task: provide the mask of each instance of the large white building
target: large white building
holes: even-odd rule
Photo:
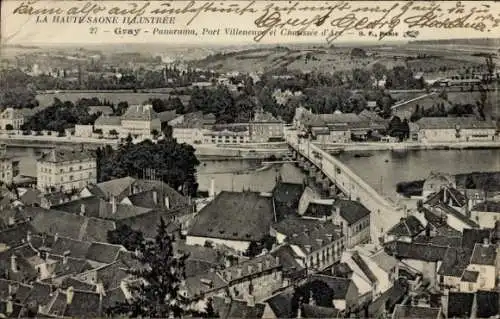
[[[44,154],[37,162],[37,187],[42,191],[50,191],[50,189],[69,191],[73,189],[80,189],[84,187],[88,184],[97,182],[97,173],[96,160],[94,156],[86,151],[56,150],[52,149],[49,153]]]
[[[125,113],[121,117],[119,116],[102,115],[94,122],[94,130],[101,130],[104,136],[112,136],[114,132],[118,133],[117,135],[124,137],[130,134],[135,137],[143,136],[150,137],[153,131],[161,132],[161,120],[159,114],[154,111],[152,105],[134,105],[129,107]]]
[[[21,109],[7,108],[0,113],[0,129],[5,130],[10,129],[15,130],[19,130],[23,124],[24,122],[24,115]]]
[[[462,118],[440,117],[433,118],[423,118],[416,122],[418,129],[418,140],[422,142],[465,142],[488,141],[494,141],[497,139],[496,134],[497,128],[495,122],[491,121],[481,121],[470,117]]]

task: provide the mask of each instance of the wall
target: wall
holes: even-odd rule
[[[496,133],[494,129],[461,129],[459,132],[459,137],[456,136],[457,132],[455,128],[450,129],[421,129],[418,134],[419,141],[426,142],[458,142],[481,141],[493,141]],[[477,135],[485,135],[484,137]]]
[[[78,137],[91,137],[93,134],[93,126],[91,125],[75,125],[75,133],[74,135]],[[103,132],[104,134],[104,131]]]
[[[478,289],[483,290],[491,290],[495,289],[496,283],[496,271],[495,266],[470,264],[467,268],[467,270],[475,271],[479,272],[478,285]]]
[[[464,229],[470,229],[471,227],[462,221],[458,218],[451,214],[447,214],[447,224],[454,229],[459,231],[462,232],[463,232]]]
[[[411,267],[410,268],[410,269],[414,269],[421,273],[422,273],[424,279],[427,279],[430,283],[431,287],[435,285],[436,281],[437,267],[437,263],[435,262],[429,262],[420,260],[410,259],[403,259],[402,262]]]
[[[193,236],[188,235],[186,238],[186,244],[189,245],[195,245],[204,246],[205,242],[208,241],[212,242],[215,246],[220,245],[225,245],[241,252],[245,252],[248,248],[250,244],[250,242],[246,241],[230,240],[214,238],[205,237]]]
[[[358,245],[362,243],[368,243],[370,240],[370,218],[369,216],[348,227],[348,231],[347,242],[347,248],[351,248]],[[358,229],[361,227],[361,230]]]
[[[13,179],[13,165],[11,160],[6,158],[2,159],[0,159],[0,181],[1,181],[8,184],[12,183]]]
[[[495,226],[495,222],[499,220],[500,220],[500,212],[489,212],[475,211],[471,211],[471,220],[472,220],[478,224],[479,224],[481,228],[492,228]]]
[[[42,191],[44,191],[46,187],[52,186],[58,188],[61,186],[68,191],[74,189],[72,188],[80,189],[84,187],[89,183],[97,183],[97,171],[95,159],[90,160],[86,160],[78,162],[61,163],[37,162],[37,188]]]
[[[282,287],[282,274],[281,270],[275,269],[271,272],[264,272],[260,275],[256,276],[252,276],[252,279],[239,282],[235,284],[231,284],[229,290],[234,299],[245,299],[249,294],[249,286],[251,281],[253,287],[253,291],[252,295],[255,297],[255,301],[258,302],[269,297],[278,289]]]

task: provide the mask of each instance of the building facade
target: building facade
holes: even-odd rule
[[[497,138],[497,131],[496,124],[492,121],[481,121],[474,118],[451,118],[447,117],[437,118],[423,118],[416,122],[418,126],[418,140],[422,142],[464,142],[495,141]]]
[[[151,132],[156,130],[157,132],[161,132],[161,122],[157,113],[153,109],[152,105],[137,105],[133,106],[130,106],[125,113],[121,118],[121,122],[122,130],[128,134],[142,136],[147,136],[151,135]]]
[[[20,130],[22,125],[24,124],[24,116],[21,109],[7,108],[1,113],[0,114],[0,129],[5,130],[10,130],[8,129],[16,130]]]
[[[53,150],[45,154],[37,161],[37,188],[42,191],[50,191],[51,188],[59,190],[70,191],[74,189],[80,189],[91,183],[95,184],[97,180],[97,173],[96,160],[93,155],[85,151],[69,151]]]

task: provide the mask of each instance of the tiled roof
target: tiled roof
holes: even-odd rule
[[[476,314],[478,318],[490,318],[495,316],[500,313],[499,307],[500,309],[500,295],[498,292],[490,291],[477,291],[476,295],[477,309],[477,314]]]
[[[392,318],[396,319],[397,318],[413,318],[417,319],[426,318],[426,319],[437,318],[440,312],[440,308],[434,308],[419,306],[414,306],[396,305]]]
[[[474,293],[453,292],[449,292],[448,299],[448,307],[447,312],[448,318],[465,317],[469,318],[472,314],[472,308],[474,300]]]
[[[7,300],[9,296],[9,285],[13,291],[13,300],[19,300],[20,303],[24,303],[28,297],[32,290],[32,286],[15,281],[8,280],[0,278],[0,300]]]
[[[276,202],[280,203],[284,203],[291,202],[298,203],[303,192],[304,188],[303,184],[299,184],[287,183],[280,182],[273,190],[273,197]]]
[[[403,236],[414,237],[424,231],[424,227],[418,219],[414,216],[410,216],[401,219],[399,223],[392,227],[387,233],[388,235]]]
[[[315,305],[303,304],[302,307],[302,317],[307,318],[336,318],[340,314],[340,310],[336,309],[337,308],[323,307]]]
[[[90,246],[86,255],[86,259],[108,264],[116,261],[121,250],[125,250],[124,246],[119,245],[115,245],[104,243],[92,243]]]
[[[488,229],[464,229],[463,232],[462,242],[462,246],[471,250],[473,250],[476,244],[479,243],[483,243],[485,239],[489,239],[490,237],[491,231]]]
[[[293,318],[294,316],[292,305],[293,291],[289,290],[285,290],[278,293],[266,300],[266,302],[270,307],[275,315],[279,318]]]
[[[60,287],[64,289],[66,289],[70,287],[72,287],[76,290],[83,291],[87,291],[92,292],[96,290],[96,286],[94,285],[89,284],[72,277],[67,277],[62,280]]]
[[[102,115],[98,117],[95,121],[94,125],[97,126],[120,126],[121,124],[121,117],[119,116],[113,116],[102,114]]]
[[[101,190],[97,185],[93,184],[88,184],[85,188],[94,196],[104,199],[105,199],[109,196]]]
[[[281,246],[274,250],[270,252],[271,255],[279,258],[279,259],[282,264],[283,268],[282,268],[284,276],[292,276],[305,270],[305,268],[296,260],[301,258],[298,257],[290,246],[287,244]]]
[[[425,261],[430,262],[435,262],[443,260],[447,248],[443,247],[426,244],[410,243],[401,242],[397,242],[392,242],[386,245],[387,250],[390,255],[391,253],[398,258],[403,259],[413,259]]]
[[[90,114],[94,114],[101,113],[105,115],[109,115],[113,114],[113,109],[109,106],[101,105],[103,106],[89,106],[88,109],[88,113]]]
[[[357,251],[353,251],[351,256],[352,260],[356,263],[361,270],[372,283],[376,283],[378,281],[376,276],[374,274],[370,269],[370,268],[363,259]]]
[[[132,184],[137,180],[131,177],[125,177],[123,178],[115,179],[103,182],[97,184],[97,186],[104,194],[108,194],[108,196],[119,196],[129,188],[133,185]]]
[[[491,121],[482,121],[475,118],[469,117],[424,117],[416,122],[420,129],[455,129],[457,126],[461,129],[495,129],[496,127],[495,123]]]
[[[471,254],[471,251],[460,248],[451,247],[447,249],[440,267],[438,270],[438,274],[444,276],[461,277],[469,262]]]
[[[78,151],[72,150],[74,151],[67,150],[53,149],[47,153],[46,153],[39,158],[38,161],[43,162],[58,163],[79,161],[77,162],[90,161],[95,160],[95,156],[87,151]]]
[[[497,258],[497,253],[495,245],[490,245],[476,244],[474,248],[470,262],[472,264],[483,265],[487,265],[494,266]]]
[[[226,318],[262,318],[265,308],[264,304],[257,303],[253,306],[249,306],[246,301],[238,300],[231,300],[229,304],[225,302],[224,298],[218,297],[214,297],[214,310],[218,313],[218,317],[223,319]]]
[[[154,111],[152,105],[133,105],[128,108],[126,112],[122,115],[121,119],[123,120],[130,121],[151,121],[158,118],[158,114]]]
[[[97,275],[97,281],[102,283],[105,290],[113,289],[119,287],[122,280],[126,279],[129,275],[127,271],[128,267],[121,262],[114,262],[116,263],[109,264],[97,269],[96,271]]]
[[[60,236],[74,239],[87,241],[106,242],[107,240],[107,231],[115,229],[115,224],[111,221],[85,217],[69,213],[48,209],[32,207],[25,207],[22,213],[25,217],[30,217],[32,225],[38,233],[59,234]]]
[[[63,256],[65,252],[70,251],[70,257],[74,258],[85,259],[86,256],[91,243],[60,236],[56,237],[52,235],[32,235],[31,243],[34,247],[39,248],[43,247],[50,248],[50,254],[55,255]]]
[[[4,244],[10,247],[16,246],[21,244],[26,238],[26,236],[29,231],[34,232],[34,228],[32,227],[31,223],[27,222],[22,222],[24,223],[17,224],[5,229],[0,230],[0,244]]]
[[[76,318],[80,318],[84,317],[89,318],[96,318],[101,316],[102,306],[99,294],[92,292],[79,291],[75,290],[71,304],[67,305],[65,312],[65,316]]]
[[[480,226],[479,225],[466,216],[461,213],[455,209],[447,205],[440,203],[439,204],[435,206],[444,212],[444,213],[449,214],[453,216],[469,226],[473,228],[477,228]]]
[[[287,242],[293,245],[297,245],[303,249],[309,245],[313,251],[318,249],[327,245],[332,241],[339,239],[339,228],[330,221],[326,221],[310,219],[294,218],[289,218],[271,226],[279,233],[284,234],[287,238]]]
[[[115,212],[113,212],[113,205],[99,197],[91,196],[89,197],[81,198],[53,206],[52,209],[80,215],[84,211],[84,216],[107,219],[116,220],[137,216],[151,211],[152,209],[117,203]]]
[[[388,254],[383,250],[379,250],[379,251],[369,257],[378,265],[378,266],[384,270],[384,271],[389,272],[393,271],[393,270],[398,263],[398,260],[392,256]]]
[[[309,277],[309,282],[320,281],[327,284],[333,291],[333,299],[337,300],[341,300],[346,298],[349,288],[353,283],[351,279],[345,278],[336,277],[324,275],[315,274]]]
[[[171,111],[166,111],[158,113],[158,117],[159,117],[161,122],[168,122],[172,120],[177,117],[176,111],[174,110],[169,110]]]
[[[475,271],[464,270],[461,279],[462,282],[470,282],[474,283],[477,282],[479,276],[479,272]]]
[[[433,237],[428,237],[424,235],[421,235],[414,238],[412,242],[419,243],[426,243],[431,244],[436,246],[451,247],[461,247],[462,245],[462,237],[460,236],[449,236],[437,235]]]
[[[191,236],[197,236],[213,238],[233,239],[246,241],[259,240],[265,236],[268,232],[274,216],[272,204],[270,198],[262,197],[259,193],[249,192],[229,192],[223,191],[211,202],[198,213],[192,227],[188,233]]]
[[[1,314],[3,318],[4,313],[5,314],[7,315],[7,318],[18,318],[22,315],[23,307],[25,306],[22,305],[17,303],[13,303],[12,305],[12,309],[9,309],[10,313],[7,313],[7,301],[0,301],[0,314]]]
[[[162,217],[167,223],[167,231],[170,233],[180,230],[181,226],[178,222],[172,220],[175,215],[175,211],[153,210],[144,214],[122,219],[116,222],[117,224],[122,225],[124,224],[130,226],[134,230],[142,232],[146,238],[154,238],[157,232],[156,226],[159,224]]]
[[[454,188],[449,187],[445,187],[440,190],[429,197],[424,204],[434,206],[438,204],[438,203],[442,203],[447,205],[451,203],[455,207],[462,207],[467,204],[467,200],[464,194]]]
[[[332,204],[317,203],[311,202],[310,202],[303,216],[307,217],[318,218],[328,217],[332,215]]]
[[[70,275],[74,275],[78,274],[94,268],[86,260],[82,259],[67,258],[67,262],[64,262],[62,257],[52,256],[49,258],[57,260],[56,266],[54,272],[55,276],[58,277]]]
[[[351,225],[370,215],[370,211],[364,206],[360,203],[356,201],[346,200],[339,199],[335,201],[333,205],[334,209],[340,208],[340,216],[347,221],[349,225]]]
[[[33,303],[34,302],[43,305],[47,304],[50,300],[52,298],[51,293],[53,289],[51,285],[38,282],[34,282],[31,289],[30,293],[25,302],[27,304]]]

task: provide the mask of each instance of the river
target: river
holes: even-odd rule
[[[426,150],[402,152],[386,151],[371,152],[372,157],[355,157],[354,153],[346,152],[336,156],[352,169],[362,178],[372,185],[377,192],[394,199],[400,198],[396,192],[396,184],[401,181],[407,181],[425,179],[433,171],[453,174],[462,173],[468,173],[476,171],[500,171],[500,149],[492,149],[488,150]],[[239,160],[203,161],[197,169],[197,174],[200,191],[209,191],[212,177],[214,179],[215,191],[229,190],[240,191],[244,189],[249,189],[253,191],[268,192],[272,190],[276,183],[276,179],[280,172],[281,164],[276,164],[266,169],[262,169],[262,160]],[[32,149],[9,149],[9,154],[17,156],[20,160],[20,169],[22,174],[35,176],[36,172],[36,160],[37,152]],[[293,180],[297,180],[297,172],[293,171]],[[289,176],[281,176],[286,180]],[[283,174],[288,175],[289,170]]]
[[[376,191],[385,196],[392,198],[398,198],[396,191],[396,184],[401,181],[406,181],[419,180],[427,178],[431,171],[449,173],[449,174],[468,173],[478,171],[500,171],[500,149],[490,149],[486,150],[421,150],[404,152],[384,151],[371,152],[372,157],[355,157],[354,153],[346,152],[336,156],[338,158],[366,181],[373,186]]]

